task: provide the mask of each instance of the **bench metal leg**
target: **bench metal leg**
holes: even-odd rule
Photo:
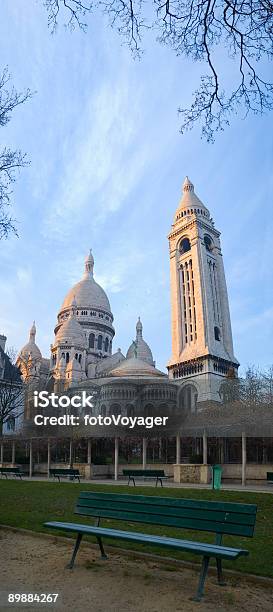
[[[223,576],[222,565],[222,560],[220,559],[216,559],[217,568],[218,584],[221,586],[226,586],[226,583]]]
[[[203,558],[199,579],[198,588],[195,597],[192,597],[193,601],[201,601],[204,591],[204,586],[208,570],[209,562],[210,561],[210,557],[204,556]]]
[[[104,550],[102,539],[99,537],[97,537],[97,539],[99,546],[101,554],[101,558],[103,559],[107,559],[108,558]]]
[[[77,537],[73,552],[71,559],[69,563],[66,567],[68,568],[66,569],[73,569],[74,564],[77,553],[82,539],[82,535],[80,532],[77,536]]]

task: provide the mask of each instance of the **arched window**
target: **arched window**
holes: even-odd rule
[[[191,250],[191,246],[189,238],[185,237],[181,240],[181,241],[179,245],[179,250],[180,254],[183,254]]]
[[[89,348],[94,348],[95,338],[95,334],[93,333],[92,332],[89,336]]]
[[[102,350],[102,342],[103,340],[102,335],[99,335],[98,338],[98,350]]]
[[[117,417],[118,416],[121,414],[121,406],[117,404],[113,404],[112,406],[111,404],[110,411],[111,415],[113,415]]]
[[[213,242],[211,238],[209,237],[211,236],[206,235],[204,236],[204,240],[205,246],[207,251],[211,252],[213,248]]]
[[[219,341],[221,340],[221,336],[219,327],[215,326],[214,329],[215,340]]]
[[[79,363],[81,363],[82,357],[81,353],[79,356]]]
[[[69,363],[69,354],[67,351],[66,356],[66,363]]]
[[[105,346],[105,352],[108,352],[109,344],[109,340],[107,336],[105,339],[105,344],[104,342]]]
[[[186,384],[182,389],[180,393],[179,402],[180,407],[185,413],[189,412],[194,414],[197,410],[197,403],[198,395],[197,390],[195,386],[191,384]]]

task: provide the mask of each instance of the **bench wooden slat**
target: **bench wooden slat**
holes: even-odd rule
[[[157,536],[149,534],[136,533],[128,531],[100,527],[88,526],[80,524],[55,522],[49,522],[44,525],[49,528],[62,529],[69,531],[104,537],[115,538],[155,545],[179,549],[197,554],[206,554],[216,558],[229,559],[235,559],[242,555],[246,556],[250,553],[244,549],[238,549],[199,542],[195,542],[162,536]]]
[[[208,522],[221,522],[249,526],[255,525],[255,514],[249,515],[219,510],[197,509],[167,506],[158,507],[146,504],[136,504],[133,502],[120,502],[116,501],[114,512],[127,512],[129,521],[131,514],[142,512],[151,517],[151,522],[154,522],[154,516],[159,517],[168,517],[180,519],[205,520]],[[92,500],[86,499],[80,499],[77,505],[77,513],[84,513],[87,507],[91,512],[99,510],[104,511],[111,502],[106,502],[96,499]]]
[[[130,469],[124,469],[123,471],[123,475],[127,476],[142,477],[166,477],[165,474],[164,470],[152,470]]]
[[[134,522],[148,523],[188,529],[194,529],[216,533],[252,537],[254,529],[256,514],[256,505],[249,505],[248,513],[241,511],[241,504],[234,504],[227,502],[204,502],[200,500],[192,500],[165,498],[154,496],[135,496],[123,494],[111,494],[82,492],[77,502],[75,509],[76,514],[87,516],[94,516],[102,518],[112,518]],[[247,505],[243,505],[245,511]]]
[[[250,528],[247,526],[217,522],[192,519],[178,519],[170,517],[163,517],[156,515],[151,516],[143,512],[139,514],[131,512],[123,511],[125,512],[110,509],[106,510],[97,510],[95,509],[88,515],[84,508],[77,510],[76,514],[87,516],[87,515],[104,518],[119,520],[124,520],[128,522],[139,522],[147,524],[163,525],[167,527],[181,528],[195,530],[206,531],[216,533],[223,533],[231,535],[251,536],[253,532],[253,527]]]
[[[91,491],[82,491],[79,495],[79,500],[86,498],[91,500],[96,498],[102,500],[104,505],[108,501],[113,501],[129,502],[133,503],[135,507],[139,504],[151,505],[156,507],[161,506],[177,507],[197,508],[212,510],[221,510],[243,514],[247,514],[251,515],[256,514],[257,508],[256,504],[245,504],[229,502],[211,501],[196,499],[175,498],[169,497],[137,495],[133,494],[127,494],[99,493]]]

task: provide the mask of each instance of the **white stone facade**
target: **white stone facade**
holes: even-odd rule
[[[195,194],[193,184],[186,178],[183,185],[183,194],[175,216],[169,237],[171,289],[172,353],[168,366],[169,376],[183,386],[192,385],[192,392],[197,394],[198,402],[209,400],[220,401],[219,388],[223,378],[228,374],[236,376],[239,364],[234,355],[228,299],[220,240],[220,233],[216,228],[208,210]]]

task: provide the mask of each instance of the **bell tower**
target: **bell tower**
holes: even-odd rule
[[[209,211],[195,194],[193,185],[187,176],[183,185],[183,194],[175,215],[169,237],[171,288],[172,356],[168,364],[169,377],[178,381],[181,386],[191,387],[197,402],[209,400],[220,401],[219,388],[227,374],[237,376],[239,364],[234,355],[228,299],[220,240],[220,233],[215,227]]]

